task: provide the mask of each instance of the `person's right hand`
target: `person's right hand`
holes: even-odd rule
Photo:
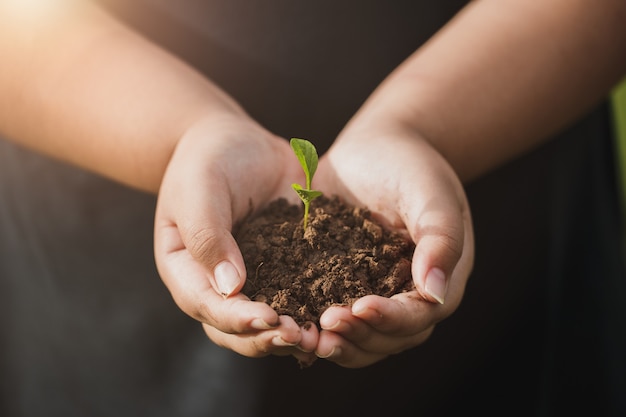
[[[271,354],[292,355],[304,362],[312,362],[318,340],[317,326],[299,327],[291,317],[278,315],[270,306],[261,302],[253,302],[239,292],[244,285],[246,273],[243,257],[231,232],[234,224],[243,219],[254,210],[281,196],[293,200],[298,198],[291,189],[290,182],[303,176],[302,171],[293,155],[288,142],[269,133],[247,117],[227,115],[203,120],[195,124],[182,136],[169,163],[161,185],[157,203],[155,223],[155,256],[159,273],[178,306],[189,315],[202,323],[209,338],[217,344],[249,357],[258,357]]]

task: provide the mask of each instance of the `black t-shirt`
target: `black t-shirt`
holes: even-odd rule
[[[348,370],[321,360],[301,371],[293,358],[248,359],[211,344],[198,323],[180,312],[157,275],[152,252],[152,226],[155,198],[0,141],[0,416],[272,416],[293,415],[434,416],[466,414],[487,415],[563,415],[574,412],[595,415],[626,415],[626,310],[621,298],[626,294],[626,277],[619,247],[620,220],[615,189],[609,112],[603,104],[539,149],[467,186],[476,232],[476,263],[462,304],[454,315],[439,324],[431,338],[423,345],[363,369]],[[237,1],[101,0],[107,8],[148,37],[192,64],[235,97],[251,115],[277,134],[312,138],[323,151],[376,85],[463,6],[464,1]]]

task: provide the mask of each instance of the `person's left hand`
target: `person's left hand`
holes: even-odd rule
[[[379,361],[388,356],[419,345],[429,337],[436,323],[453,313],[461,301],[474,260],[474,243],[470,212],[463,188],[455,173],[441,155],[425,140],[409,131],[376,132],[370,129],[346,129],[346,131],[320,160],[315,186],[327,194],[338,194],[350,203],[367,207],[391,228],[405,231],[416,245],[412,263],[412,273],[416,290],[386,298],[374,295],[361,298],[350,307],[330,307],[320,318],[321,331],[316,354],[345,367],[363,367]]]

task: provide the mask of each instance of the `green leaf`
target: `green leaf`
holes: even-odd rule
[[[319,191],[311,190],[312,179],[318,165],[318,157],[317,152],[313,144],[304,139],[292,138],[290,144],[292,149],[296,155],[305,174],[306,180],[306,189],[299,184],[292,184],[292,187],[296,192],[304,204],[303,226],[305,231],[307,226],[308,216],[311,201],[323,194]]]
[[[304,171],[306,179],[306,190],[311,188],[312,179],[317,169],[318,163],[318,155],[315,146],[310,142],[304,139],[292,138],[290,142],[291,147],[296,155]]]
[[[310,203],[310,202],[316,198],[321,196],[322,192],[314,190],[309,190],[305,189],[299,184],[292,184],[292,187],[296,192],[302,201],[306,204]]]

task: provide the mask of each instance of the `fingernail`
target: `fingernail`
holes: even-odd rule
[[[441,269],[437,268],[432,268],[428,273],[425,280],[425,291],[436,300],[441,304],[444,304],[444,300],[447,292],[447,283],[446,278],[444,273]]]
[[[296,343],[291,343],[287,342],[279,336],[275,336],[272,340],[272,344],[275,346],[280,347],[292,347],[296,345]]]
[[[364,319],[370,322],[378,322],[383,319],[383,315],[378,311],[372,308],[359,304],[355,304],[352,310],[352,314],[362,319]]]
[[[366,312],[368,308],[367,306],[362,304],[363,303],[355,303],[352,307],[352,314],[357,316],[362,314]]]
[[[270,325],[264,320],[259,318],[255,318],[251,323],[251,327],[254,329],[259,330],[268,330],[273,328],[274,327]]]
[[[238,286],[241,280],[239,274],[237,270],[232,263],[227,261],[223,261],[216,266],[214,271],[214,275],[218,291],[225,297],[229,297]]]
[[[330,326],[321,326],[324,330],[328,330],[332,331],[336,330],[341,326],[343,322],[342,320],[338,320]]]
[[[316,352],[316,356],[321,359],[327,359],[338,356],[341,354],[341,348],[337,347],[333,347],[333,349],[327,354],[320,354]]]

